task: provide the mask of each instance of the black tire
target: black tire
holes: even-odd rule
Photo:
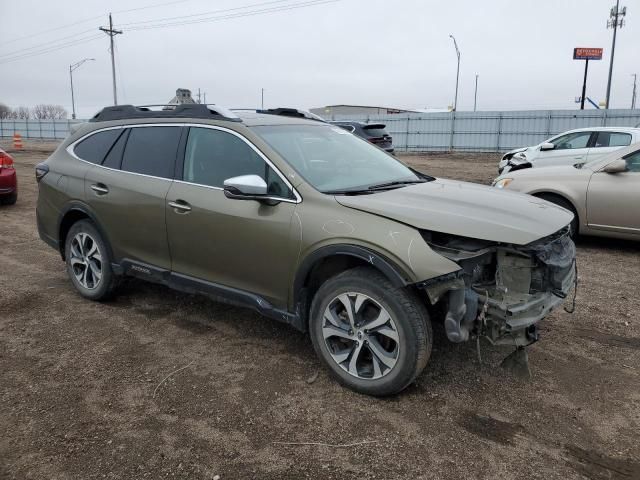
[[[0,204],[5,205],[14,205],[17,201],[17,192],[15,192],[8,195],[2,196],[0,198]]]
[[[382,396],[396,394],[410,385],[426,366],[432,349],[432,327],[426,307],[414,293],[404,288],[395,288],[387,278],[376,270],[368,267],[357,267],[346,271],[326,281],[315,294],[311,307],[309,331],[315,351],[332,375],[342,384],[355,391],[369,395]],[[338,296],[351,292],[353,298],[356,293],[368,297],[366,308],[384,308],[392,319],[394,335],[398,336],[395,364],[380,377],[372,378],[365,378],[352,374],[332,356],[332,348],[324,338],[323,329],[332,326],[326,323],[325,310],[336,302]],[[362,340],[368,350],[364,346],[356,350],[361,358],[374,357],[373,351],[366,340]],[[368,339],[379,347],[380,343],[371,339],[378,329],[364,330],[365,336],[360,338]],[[352,342],[341,338],[331,337],[341,342]],[[361,343],[354,336],[352,345]],[[367,327],[367,321],[363,319],[361,326]],[[353,358],[353,348],[349,354]],[[344,351],[354,347],[347,347]]]
[[[573,213],[574,217],[570,225],[571,231],[571,238],[576,239],[579,234],[579,218],[577,213],[575,209],[571,203],[567,200],[561,196],[549,193],[541,193],[536,195],[537,197],[555,204],[564,208],[568,210]]]
[[[73,285],[82,296],[92,300],[99,301],[108,299],[115,289],[117,282],[117,278],[112,269],[111,264],[112,260],[104,240],[92,222],[88,220],[80,220],[72,225],[66,237],[65,244],[65,260],[69,277]],[[86,240],[84,251],[92,251],[94,242],[100,261],[95,254],[92,258],[78,256],[79,251],[76,242],[79,235],[90,238]],[[86,269],[91,270],[86,277],[78,278],[78,274]],[[94,273],[99,265],[100,278]],[[75,260],[84,260],[84,269],[81,261]],[[93,277],[93,282],[89,281],[89,277]],[[72,243],[74,246],[74,251],[72,251]],[[91,269],[89,263],[93,265]]]

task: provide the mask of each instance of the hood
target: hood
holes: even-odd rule
[[[504,156],[509,155],[514,155],[512,154],[523,152],[528,150],[532,147],[521,147],[523,148],[519,148],[511,150],[505,153]]]
[[[375,214],[410,225],[415,228],[485,240],[523,245],[552,234],[569,224],[573,216],[570,212],[553,204],[531,196],[471,183],[437,179],[437,180],[367,195],[351,196],[336,196],[336,200],[343,206]]]

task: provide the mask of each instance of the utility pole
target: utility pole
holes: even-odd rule
[[[99,27],[99,29],[109,35],[110,39],[110,47],[112,70],[113,92],[114,101],[114,105],[118,104],[117,100],[116,77],[115,67],[114,50],[114,36],[118,34],[123,34],[122,30],[117,30],[113,29],[112,16],[110,12],[109,17],[109,28],[103,27]]]
[[[478,83],[478,79],[479,75],[477,73],[475,76],[475,84],[474,103],[474,112],[476,112],[477,106],[477,97]]]
[[[264,110],[264,88],[261,88],[261,109]]]
[[[87,61],[94,61],[94,58],[85,58],[80,61],[73,64],[69,66],[70,82],[71,91],[72,107],[72,119],[76,119],[75,104],[74,94],[73,81],[73,71],[80,67],[84,63]]]
[[[620,17],[626,16],[626,7],[623,7],[621,11],[619,7],[620,0],[616,0],[616,6],[611,9],[610,14],[610,18],[607,22],[607,28],[613,28],[613,36],[611,54],[607,88],[606,95],[606,109],[610,109],[610,98],[612,75],[614,59],[616,41],[617,29],[622,27],[624,24],[624,19]]]
[[[632,75],[634,78],[633,88],[632,97],[631,109],[635,109],[636,102],[637,82],[637,74],[632,74]]]
[[[200,88],[198,88],[198,104],[202,103],[201,102],[201,95]]]
[[[456,50],[457,60],[457,67],[456,82],[455,95],[454,100],[453,111],[456,111],[457,109],[458,87],[459,83],[460,60],[460,52],[455,38],[453,35],[449,35],[452,40],[453,40],[455,49]]]
[[[205,105],[207,104],[206,97],[206,92],[203,92],[204,103]]]

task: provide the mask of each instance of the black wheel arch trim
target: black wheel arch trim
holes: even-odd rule
[[[359,258],[369,264],[383,273],[392,283],[397,288],[406,286],[412,283],[409,276],[399,267],[393,262],[384,256],[375,251],[368,248],[356,245],[346,244],[338,244],[318,248],[306,256],[299,266],[296,273],[294,281],[293,290],[294,300],[292,305],[296,306],[299,304],[305,284],[309,275],[315,266],[321,261],[331,257],[342,256],[347,256]]]
[[[62,242],[60,237],[62,225],[64,220],[69,213],[73,211],[77,211],[86,215],[91,221],[99,232],[102,239],[105,244],[111,259],[114,259],[113,252],[109,238],[93,210],[86,204],[80,201],[75,200],[68,203],[61,211],[59,215],[57,224],[58,246],[63,260],[65,256],[65,242]]]

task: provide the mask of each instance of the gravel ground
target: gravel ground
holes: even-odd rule
[[[559,309],[541,324],[542,340],[528,349],[533,376],[528,382],[516,379],[497,366],[511,350],[482,344],[483,363],[479,365],[474,343],[455,345],[446,341],[442,328],[436,325],[433,354],[425,372],[402,394],[385,400],[361,396],[338,386],[321,368],[305,335],[251,312],[130,279],[111,303],[95,303],[80,298],[72,289],[59,255],[38,239],[34,212],[37,190],[32,167],[47,157],[52,144],[30,142],[24,152],[15,153],[20,189],[18,204],[0,210],[0,478],[16,479],[247,478],[443,478],[640,479],[640,243],[584,238],[577,244],[581,283],[574,315]],[[497,155],[437,155],[403,157],[412,165],[433,175],[488,183],[495,174]],[[278,442],[312,442],[352,446],[292,445]]]

